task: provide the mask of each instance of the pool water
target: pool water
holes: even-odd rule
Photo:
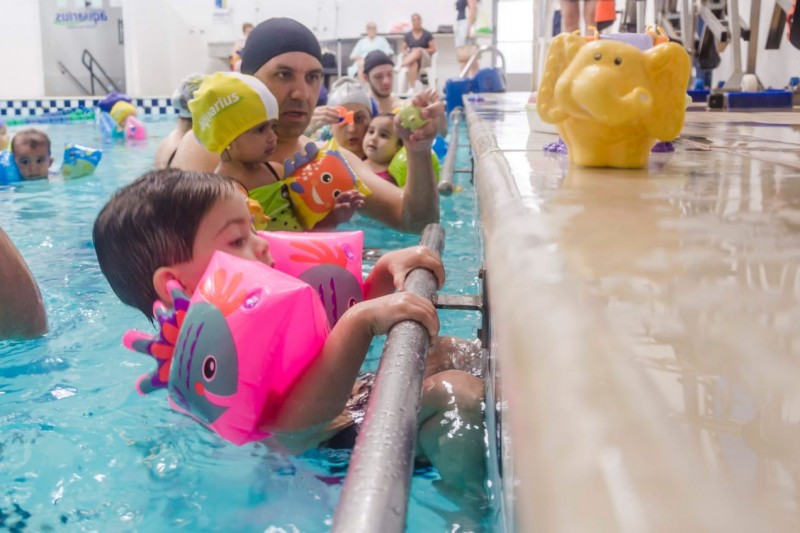
[[[104,149],[103,161],[94,175],[67,181],[60,178],[0,187],[0,223],[21,250],[42,289],[51,331],[43,338],[24,342],[0,341],[0,528],[15,531],[164,531],[184,528],[188,531],[328,531],[350,452],[311,452],[299,457],[286,456],[257,443],[236,448],[188,418],[170,410],[164,393],[141,398],[132,387],[137,377],[151,368],[152,359],[124,350],[119,339],[130,327],[150,331],[144,316],[118,302],[98,269],[90,232],[97,213],[114,191],[148,170],[157,144],[172,129],[172,121],[147,122],[148,140],[138,145],[103,144],[91,122],[40,126],[51,136],[57,161],[65,141]],[[444,257],[448,278],[444,293],[479,294],[478,272],[482,255],[471,185],[466,175],[459,176],[464,192],[442,200],[443,222],[447,235]],[[462,531],[460,511],[433,489],[436,472],[429,468],[414,474],[407,531]],[[416,244],[419,237],[400,234],[361,218],[347,226],[366,229],[366,246],[387,249]],[[481,319],[477,312],[443,311],[441,315],[444,333],[474,338]],[[364,367],[376,369],[383,342],[375,342]],[[468,147],[459,157],[467,165]],[[492,529],[488,512],[484,524]]]

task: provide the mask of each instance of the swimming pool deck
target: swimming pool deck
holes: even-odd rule
[[[519,531],[800,531],[800,147],[800,113],[738,113],[690,111],[674,154],[653,154],[647,170],[590,169],[570,165],[565,156],[543,153],[542,145],[556,140],[555,135],[530,131],[525,110],[528,94],[508,93],[467,102],[466,111],[475,160],[475,176],[483,228],[503,428],[510,436],[503,449],[507,519]]]

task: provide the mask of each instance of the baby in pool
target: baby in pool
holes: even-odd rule
[[[15,164],[22,179],[27,180],[43,179],[48,177],[50,167],[53,162],[50,139],[45,132],[30,128],[19,131],[15,134],[11,142],[11,150]]]

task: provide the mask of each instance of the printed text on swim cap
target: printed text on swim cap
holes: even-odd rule
[[[227,96],[223,96],[217,99],[215,103],[205,112],[201,115],[200,120],[201,131],[205,131],[210,125],[212,119],[220,112],[226,108],[232,106],[240,100],[239,96],[234,92]]]

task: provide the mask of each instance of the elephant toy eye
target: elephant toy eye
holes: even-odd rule
[[[622,62],[622,58],[618,57],[616,57],[614,61],[615,65],[620,65]]]
[[[597,53],[594,55],[594,59],[597,61],[598,61],[603,58],[601,53]]]

